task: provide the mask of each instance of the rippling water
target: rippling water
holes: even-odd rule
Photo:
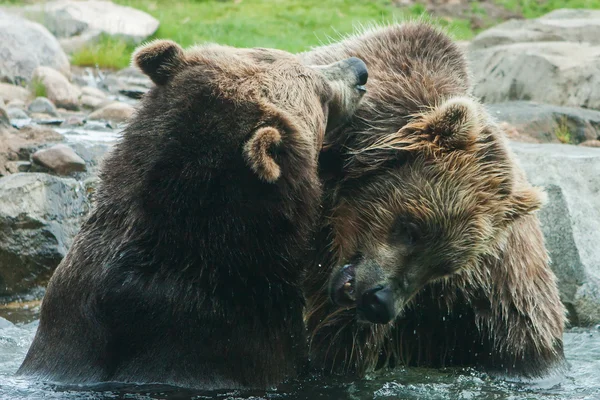
[[[600,400],[600,328],[569,330],[565,336],[565,350],[571,368],[563,375],[550,377],[543,380],[525,382],[497,380],[472,370],[435,370],[414,368],[398,370],[356,381],[346,379],[314,378],[287,384],[269,392],[199,392],[170,387],[146,385],[141,386],[108,384],[83,387],[66,387],[41,383],[14,377],[14,373],[18,368],[32,340],[38,321],[26,322],[36,315],[37,307],[34,303],[27,309],[0,310],[0,314],[18,323],[14,324],[0,318],[0,399],[60,399],[73,400],[96,399],[166,399],[170,400],[189,399],[286,399],[290,400],[337,399],[429,399],[434,400],[475,399],[479,400],[504,399],[508,400],[527,399],[559,399]]]

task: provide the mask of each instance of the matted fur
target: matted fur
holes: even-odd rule
[[[305,62],[326,64],[339,57],[355,56],[364,60],[369,68],[368,93],[348,127],[325,138],[327,150],[321,156],[322,175],[325,179],[325,196],[321,230],[314,240],[315,250],[305,284],[308,306],[306,317],[310,338],[310,354],[315,368],[331,372],[363,374],[381,367],[398,365],[443,366],[473,366],[508,374],[538,376],[561,364],[564,313],[535,212],[546,199],[541,191],[529,185],[508,148],[504,135],[478,103],[469,97],[470,87],[467,63],[461,51],[443,32],[424,23],[408,23],[369,29],[335,43],[315,49],[303,55]],[[389,325],[376,325],[357,322],[354,309],[342,309],[332,304],[328,294],[328,283],[332,270],[350,261],[357,251],[391,252],[389,241],[391,225],[399,213],[427,223],[428,228],[445,235],[444,242],[430,242],[431,264],[436,260],[459,260],[461,264],[448,266],[448,272],[442,276],[437,272],[427,279],[427,264],[420,272],[428,283],[408,299],[401,314]]]

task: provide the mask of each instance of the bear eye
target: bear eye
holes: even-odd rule
[[[392,241],[396,242],[400,242],[406,245],[412,246],[419,242],[422,235],[421,230],[417,224],[411,221],[408,221],[404,218],[398,218],[394,224],[391,233],[391,237]]]

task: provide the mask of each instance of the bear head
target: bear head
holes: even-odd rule
[[[459,97],[450,99],[426,112],[415,116],[399,131],[381,138],[369,146],[350,152],[340,181],[332,192],[333,212],[331,223],[333,234],[333,248],[337,262],[329,281],[330,298],[341,307],[356,308],[359,320],[385,324],[399,316],[413,297],[426,285],[461,272],[475,271],[478,261],[487,256],[494,256],[503,245],[508,227],[516,220],[540,208],[545,194],[530,186],[514,172],[512,160],[497,129],[486,120],[485,112],[472,99]]]

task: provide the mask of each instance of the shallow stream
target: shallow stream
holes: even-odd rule
[[[68,400],[115,399],[164,399],[172,400],[195,399],[218,399],[222,400],[245,399],[282,399],[289,400],[340,399],[361,400],[372,399],[491,400],[544,399],[600,400],[600,327],[584,329],[578,328],[568,331],[565,335],[565,352],[571,368],[566,373],[531,382],[506,381],[492,378],[471,370],[435,370],[414,368],[398,370],[356,381],[348,379],[314,378],[283,385],[276,390],[264,392],[202,392],[170,387],[107,384],[91,387],[63,387],[17,378],[13,376],[22,361],[33,338],[37,324],[38,302],[29,302],[20,307],[10,307],[0,308],[0,315],[13,323],[0,319],[0,399],[64,399]]]

